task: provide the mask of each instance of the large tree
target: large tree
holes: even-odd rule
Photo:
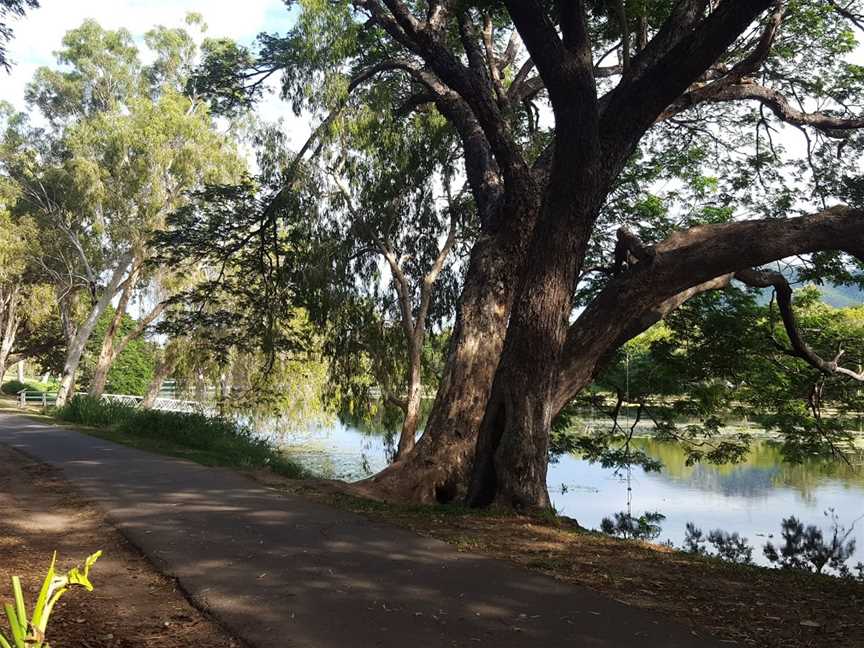
[[[426,430],[417,447],[372,480],[382,492],[427,502],[467,495],[469,503],[548,508],[545,480],[550,427],[559,411],[592,380],[618,347],[698,294],[740,282],[775,289],[790,342],[789,352],[822,373],[862,378],[838,356],[826,359],[816,354],[796,328],[789,287],[783,276],[761,269],[772,261],[798,255],[824,275],[846,273],[864,253],[860,178],[862,70],[846,60],[857,44],[852,28],[860,24],[860,4],[797,0],[557,1],[452,2],[447,0],[345,0],[301,3],[296,27],[288,35],[264,37],[255,63],[236,73],[237,65],[254,59],[238,49],[216,51],[204,70],[219,97],[227,101],[255,95],[263,79],[282,69],[283,91],[298,107],[320,112],[328,124],[347,107],[389,96],[395,114],[437,109],[461,139],[465,173],[479,216],[479,227],[468,262],[447,361]],[[665,192],[672,211],[664,216],[648,208],[664,164],[676,169],[668,177],[677,184],[695,175],[704,194],[707,169],[713,169],[715,208],[694,216],[688,202],[696,191]],[[623,210],[633,186],[642,198],[635,214]],[[791,129],[801,132],[804,145],[788,144]]]
[[[148,302],[137,326],[118,340],[119,325],[134,294],[144,286],[166,283],[148,264],[150,233],[163,226],[166,215],[184,203],[186,192],[207,183],[235,179],[242,167],[230,139],[218,131],[204,103],[184,94],[185,80],[196,50],[193,38],[183,29],[154,28],[145,39],[156,60],[144,66],[128,31],[107,31],[91,20],[66,34],[57,57],[63,68],[40,68],[28,89],[28,100],[50,122],[47,129],[29,127],[21,118],[8,133],[3,161],[7,172],[20,188],[19,210],[32,214],[39,224],[56,232],[55,244],[45,251],[43,268],[57,283],[67,331],[67,353],[61,377],[58,404],[63,404],[71,392],[80,361],[94,327],[113,300],[119,295],[117,312],[103,339],[91,387],[92,395],[101,395],[109,369],[123,348],[144,332],[163,310],[162,299]],[[73,302],[84,312],[75,314]]]

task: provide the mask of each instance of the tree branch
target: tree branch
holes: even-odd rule
[[[780,272],[765,270],[744,269],[735,273],[735,278],[750,286],[761,288],[773,288],[776,296],[784,327],[791,344],[791,349],[785,350],[787,354],[800,358],[818,370],[828,375],[840,374],[864,382],[864,373],[859,373],[839,365],[839,361],[843,354],[841,349],[833,360],[827,361],[820,357],[804,340],[798,328],[792,302],[793,290],[785,277]]]
[[[783,219],[767,219],[698,226],[674,234],[653,247],[656,255],[652,263],[638,263],[629,270],[612,278],[570,327],[562,358],[558,385],[555,391],[556,407],[563,407],[592,377],[607,354],[694,295],[729,282],[730,274],[791,256],[829,250],[839,250],[864,259],[864,210],[838,206],[812,215]]]
[[[601,121],[601,132],[610,134],[604,137],[607,152],[616,162],[625,159],[644,133],[671,104],[708,70],[760,13],[776,0],[732,0],[719,3],[707,18],[700,20],[705,4],[702,0],[683,1],[677,5],[672,15],[658,34],[632,63],[632,73],[604,98]]]
[[[738,84],[721,87],[710,85],[692,91],[686,94],[672,105],[659,117],[657,121],[663,121],[699,103],[715,103],[750,100],[757,101],[771,110],[777,118],[786,123],[796,126],[810,126],[832,137],[842,138],[846,136],[846,131],[864,128],[864,117],[843,117],[822,112],[806,113],[793,107],[785,96],[775,90],[749,80],[745,80]]]

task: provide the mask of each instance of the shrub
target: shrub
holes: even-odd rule
[[[854,528],[854,524],[847,530],[840,524],[838,516],[832,508],[825,511],[825,517],[830,517],[832,533],[830,539],[826,541],[821,529],[812,524],[806,527],[794,516],[781,520],[783,545],[776,547],[769,541],[764,547],[763,552],[767,559],[783,568],[807,570],[821,573],[826,566],[841,576],[850,576],[850,571],[846,563],[855,551],[855,539],[850,537]]]
[[[121,423],[134,416],[136,412],[135,408],[115,401],[105,400],[84,395],[76,395],[63,407],[57,411],[56,416],[62,420],[94,427],[109,427]]]
[[[666,517],[658,512],[646,512],[637,519],[627,512],[619,512],[614,514],[614,519],[604,518],[601,523],[601,530],[608,535],[616,536],[626,539],[649,540],[656,539],[663,530],[659,523]]]
[[[718,557],[729,562],[740,564],[752,564],[752,559],[753,547],[749,544],[747,538],[740,537],[737,532],[729,533],[719,529],[715,529],[710,532],[708,538],[708,542],[715,548]]]
[[[14,395],[22,390],[32,388],[26,384],[13,379],[4,383],[0,386],[0,390],[5,394]]]

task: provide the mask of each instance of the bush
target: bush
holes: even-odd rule
[[[782,546],[776,547],[770,541],[764,546],[763,553],[770,562],[777,564],[782,568],[805,570],[821,573],[826,566],[838,575],[847,576],[851,575],[847,562],[855,552],[856,546],[855,538],[851,537],[854,527],[847,529],[840,524],[839,518],[833,509],[828,509],[824,514],[831,519],[831,537],[826,541],[822,530],[814,525],[805,526],[794,516],[782,520],[781,536],[784,542]]]
[[[0,390],[5,394],[14,395],[22,390],[31,388],[30,386],[17,380],[11,380],[4,383],[0,386]]]
[[[626,512],[619,512],[614,514],[614,520],[607,517],[601,521],[601,530],[608,535],[620,537],[625,539],[648,540],[656,539],[662,531],[661,523],[666,517],[658,512],[646,512],[641,516],[636,518]]]
[[[108,427],[122,423],[135,415],[137,409],[121,403],[83,395],[76,395],[63,407],[56,412],[56,416],[62,420],[94,427]]]
[[[210,459],[218,459],[217,463],[240,468],[267,467],[280,474],[291,477],[301,477],[305,473],[298,465],[286,458],[267,441],[256,436],[250,428],[229,418],[213,417],[198,413],[185,413],[140,409],[114,402],[85,396],[75,396],[66,406],[58,411],[57,416],[63,420],[95,427],[110,428],[123,436],[170,444],[174,446],[208,453]]]
[[[6,394],[15,395],[22,390],[26,389],[30,391],[43,392],[56,391],[57,387],[57,383],[44,383],[37,381],[28,381],[23,383],[15,379],[3,383],[0,387],[0,391]]]

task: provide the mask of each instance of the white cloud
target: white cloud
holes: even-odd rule
[[[3,86],[3,98],[23,109],[24,86],[38,66],[52,64],[54,60],[53,52],[59,49],[63,35],[69,30],[78,26],[87,18],[94,18],[104,27],[112,29],[126,27],[137,40],[154,25],[181,26],[187,12],[200,12],[208,26],[207,36],[228,36],[248,44],[261,31],[284,31],[290,19],[289,13],[282,0],[244,0],[241,7],[237,3],[215,0],[41,0],[39,9],[29,11],[26,16],[13,24],[15,36],[8,49],[15,66],[11,75],[0,81]]]
[[[26,109],[24,98],[25,87],[39,66],[55,64],[54,52],[60,48],[63,35],[89,18],[95,19],[104,27],[110,29],[127,28],[140,43],[145,32],[155,25],[182,26],[187,13],[196,12],[202,15],[207,26],[206,36],[229,37],[249,45],[260,32],[283,32],[290,26],[291,15],[282,0],[244,0],[241,7],[237,3],[216,0],[40,0],[41,8],[28,12],[24,18],[13,22],[14,38],[7,48],[14,65],[8,77],[0,71],[1,96],[21,110]],[[302,143],[311,131],[305,120],[295,117],[287,104],[273,94],[266,96],[259,108],[259,115],[268,121],[283,119],[290,141]]]

